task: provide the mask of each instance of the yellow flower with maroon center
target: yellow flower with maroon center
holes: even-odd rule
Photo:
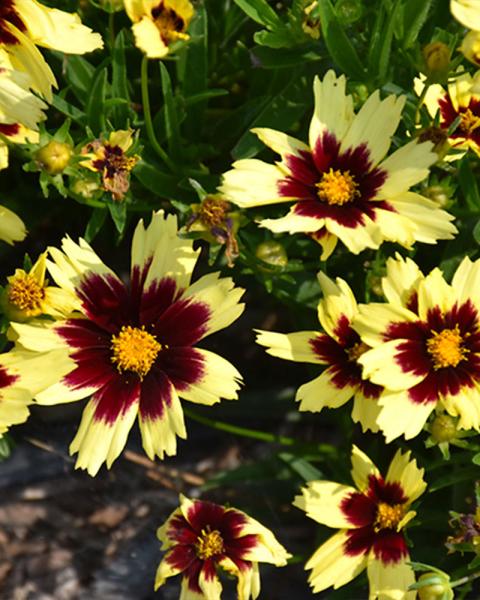
[[[448,142],[453,149],[464,151],[470,149],[480,156],[480,95],[479,91],[480,71],[473,76],[469,73],[460,70],[449,83],[446,90],[438,84],[430,85],[425,93],[424,100],[425,105],[432,118],[436,119],[439,115],[439,126],[446,133],[450,130],[455,122],[459,122],[453,132],[448,135]],[[424,87],[424,80],[415,79],[415,89],[417,94],[421,94]],[[463,153],[449,154],[447,160],[452,160],[463,157]]]
[[[305,511],[308,516],[321,524],[340,530],[317,549],[305,566],[311,571],[309,581],[315,593],[322,591],[333,585],[335,589],[348,583],[366,568],[370,587],[369,596],[371,600],[388,597],[403,600],[413,600],[416,592],[409,592],[408,588],[415,580],[414,572],[408,564],[410,559],[405,538],[402,530],[416,513],[410,509],[411,504],[425,491],[426,485],[423,476],[424,470],[417,467],[415,460],[410,460],[410,452],[403,454],[399,450],[395,455],[384,478],[370,459],[355,445],[352,450],[352,477],[356,487],[329,481],[311,481],[302,491],[302,495],[295,498],[294,505]]]
[[[389,271],[383,283],[387,296],[388,304],[373,303],[362,307],[352,327],[371,348],[358,359],[363,368],[363,375],[385,389],[378,401],[380,408],[377,423],[389,441],[403,434],[407,440],[419,434],[434,409],[443,409],[453,417],[459,417],[458,429],[480,429],[480,295],[476,283],[480,268],[480,261],[471,262],[468,258],[464,259],[456,271],[450,285],[445,281],[440,270],[435,268],[427,277],[423,275],[413,261],[404,261],[399,257],[394,261],[390,258]]]
[[[193,5],[187,0],[124,0],[126,12],[134,24],[132,30],[134,34],[136,46],[142,50],[148,58],[162,58],[168,54],[170,45],[177,41],[188,40],[189,36],[186,32],[194,13]]]
[[[382,388],[363,377],[359,360],[363,354],[371,349],[351,326],[359,311],[354,295],[346,282],[339,278],[335,282],[320,271],[318,278],[324,296],[318,306],[318,315],[323,331],[303,331],[287,334],[262,331],[258,331],[257,343],[266,347],[269,354],[282,359],[325,365],[323,372],[314,379],[300,386],[296,393],[296,400],[300,402],[299,411],[319,412],[325,408],[340,408],[353,397],[352,420],[360,423],[363,430],[379,431],[376,421],[379,411],[377,401],[382,392]]]
[[[339,240],[355,255],[367,248],[378,248],[383,241],[393,241],[410,248],[415,242],[434,243],[439,239],[450,239],[456,232],[450,215],[410,188],[427,177],[429,168],[437,159],[430,143],[411,142],[386,157],[394,133],[399,124],[405,98],[392,96],[381,100],[378,91],[371,95],[358,113],[354,114],[352,97],[346,94],[346,80],[344,76],[337,77],[333,71],[328,71],[321,82],[317,77],[314,82],[315,107],[310,126],[308,144],[281,132],[265,128],[252,129],[264,144],[281,156],[281,161],[271,164],[255,159],[245,159],[235,162],[232,169],[224,173],[220,191],[229,200],[243,208],[248,208],[286,202],[294,203],[287,215],[277,219],[264,219],[260,224],[274,232],[305,233],[322,245],[322,260],[327,260]]]
[[[174,511],[156,533],[166,553],[158,568],[155,581],[155,590],[162,586],[167,578],[178,574],[182,575],[182,587],[181,598],[194,598],[198,600],[220,600],[222,589],[219,574],[224,571],[238,579],[237,592],[239,600],[256,599],[260,591],[260,581],[258,571],[258,562],[266,562],[283,567],[290,556],[267,528],[238,509],[199,500],[192,500],[180,495],[180,507]]]
[[[73,367],[67,375],[59,374],[57,381],[36,396],[39,404],[53,404],[91,398],[84,410],[80,427],[70,447],[71,453],[79,452],[77,466],[95,475],[105,461],[109,468],[124,447],[130,430],[138,415],[144,450],[150,458],[176,454],[176,436],[187,437],[180,399],[210,405],[224,399],[236,399],[241,377],[233,365],[215,353],[195,347],[198,341],[232,323],[244,310],[239,302],[244,290],[235,287],[231,278],[220,278],[218,273],[207,274],[191,284],[191,277],[198,255],[191,240],[178,238],[176,217],[155,213],[146,230],[141,220],[133,235],[131,275],[128,285],[105,265],[86,242],[75,243],[68,237],[63,240],[62,250],[51,248],[50,274],[64,293],[74,297],[76,311],[55,322],[12,323],[21,345],[40,352],[61,347],[70,355]]]

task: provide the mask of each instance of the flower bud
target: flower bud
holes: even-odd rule
[[[445,189],[440,185],[434,185],[428,187],[425,191],[425,196],[439,205],[439,207],[445,207],[449,202],[449,197]]]
[[[345,24],[351,24],[357,21],[361,18],[363,12],[362,3],[358,0],[338,0],[335,6],[335,11],[337,15],[339,20]]]
[[[428,572],[421,575],[418,580],[418,583],[425,582],[425,585],[420,586],[418,589],[418,596],[419,600],[453,600],[454,596],[453,592],[450,586],[449,578],[446,574],[434,572]]]
[[[435,442],[439,443],[452,441],[456,438],[457,434],[456,419],[447,414],[440,414],[435,417],[430,426],[430,433]]]
[[[480,66],[480,32],[476,31],[470,31],[464,38],[460,47],[460,51],[462,52],[466,59],[475,64]]]
[[[430,81],[439,82],[443,82],[447,78],[450,66],[451,52],[450,48],[442,42],[436,41],[437,42],[432,42],[423,47],[422,52],[425,64],[425,73]]]
[[[36,154],[36,158],[44,170],[50,175],[56,175],[63,172],[67,166],[72,155],[72,149],[69,144],[58,142],[52,139],[50,142],[38,150]]]
[[[96,181],[90,180],[85,180],[77,179],[71,186],[71,191],[76,194],[86,199],[93,198],[100,189],[99,185]]]
[[[270,241],[263,242],[257,246],[255,253],[256,257],[265,263],[272,266],[284,268],[288,263],[288,257],[283,245],[278,242],[272,240]]]

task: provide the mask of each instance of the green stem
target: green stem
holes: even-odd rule
[[[418,124],[420,120],[420,111],[426,96],[428,90],[431,84],[429,83],[428,78],[425,82],[425,84],[420,96],[419,99],[416,110],[415,117],[415,125],[419,125]]]
[[[473,574],[462,578],[450,583],[450,588],[458,587],[459,586],[474,580],[480,577],[480,572],[477,572]]]
[[[222,421],[214,420],[199,415],[190,409],[183,407],[183,411],[187,417],[200,423],[218,430],[254,439],[278,444],[286,446],[305,445],[305,443],[290,437],[272,434],[267,432],[251,429],[229,424]],[[336,453],[336,449],[326,444],[315,445],[317,451],[328,454]]]
[[[146,131],[151,145],[155,152],[168,167],[171,171],[175,172],[176,169],[174,164],[170,159],[157,140],[154,130],[151,114],[148,87],[148,58],[145,54],[142,59],[141,70],[141,84],[142,100],[145,122]]]
[[[113,9],[110,13],[109,11],[108,20],[108,29],[111,48],[113,50],[115,43],[115,30],[114,21],[115,19]]]

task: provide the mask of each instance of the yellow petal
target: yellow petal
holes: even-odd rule
[[[383,393],[379,400],[381,411],[377,421],[378,425],[384,434],[386,439],[386,443],[390,443],[394,439],[400,436],[404,435],[405,439],[410,439],[418,435],[422,430],[429,416],[435,407],[436,403],[432,402],[422,404],[413,402],[408,398],[408,391],[401,392]]]
[[[355,445],[352,448],[352,453],[351,457],[352,467],[351,474],[353,480],[360,491],[367,489],[369,485],[369,477],[372,475],[378,477],[380,474],[377,468],[370,458]]]
[[[135,40],[135,45],[145,53],[148,58],[162,58],[168,54],[168,47],[164,42],[156,25],[150,18],[143,16],[141,20],[133,24],[132,29]]]
[[[453,16],[465,27],[473,30],[480,31],[480,10],[477,0],[450,0],[450,9]]]
[[[341,505],[346,499],[357,491],[354,487],[339,484],[335,482],[325,481],[311,481],[302,490],[302,495],[296,496],[294,500],[293,505],[305,511],[308,516],[317,522],[332,528],[349,529],[354,527],[341,509]]]
[[[410,460],[411,452],[409,451],[402,453],[399,449],[395,455],[390,464],[386,477],[386,482],[396,482],[400,484],[405,495],[407,496],[409,504],[414,502],[426,490],[426,483],[423,478],[424,474],[424,469],[419,469],[415,459]]]
[[[287,334],[256,330],[257,335],[256,342],[261,345],[267,347],[267,353],[273,356],[287,360],[317,364],[324,363],[314,351],[311,342],[318,336],[318,332],[310,331],[304,331]]]
[[[351,416],[353,421],[360,424],[364,433],[369,430],[375,433],[379,431],[379,427],[377,422],[380,411],[380,407],[377,399],[369,398],[365,397],[360,390],[355,393]]]
[[[299,411],[319,412],[324,408],[338,408],[344,404],[352,397],[358,387],[346,384],[341,388],[333,382],[333,378],[336,373],[336,369],[332,368],[328,368],[318,377],[304,384],[298,388],[295,400],[300,403]]]
[[[416,591],[408,591],[408,587],[416,581],[412,567],[406,564],[409,558],[405,558],[398,563],[385,565],[381,561],[371,557],[368,562],[367,571],[370,587],[369,600],[414,600],[416,597]]]
[[[10,244],[23,240],[26,235],[26,230],[25,225],[21,219],[12,211],[5,207],[0,205],[0,239]]]
[[[417,291],[419,282],[425,277],[414,261],[409,258],[403,258],[400,254],[396,253],[395,258],[390,257],[386,262],[387,271],[386,275],[382,280],[382,286],[383,292],[388,302],[401,306],[405,308],[413,293]]]

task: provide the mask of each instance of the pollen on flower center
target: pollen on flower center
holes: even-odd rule
[[[474,114],[470,109],[466,109],[465,112],[461,113],[461,120],[459,128],[466,134],[470,134],[474,132],[474,130],[480,127],[480,117]]]
[[[155,24],[163,40],[167,44],[181,39],[185,40],[189,38],[189,35],[183,33],[185,26],[185,22],[173,9],[165,7],[163,0],[158,6],[152,9],[151,13]]]
[[[315,184],[318,189],[317,195],[320,200],[325,201],[329,204],[334,205],[341,205],[353,201],[355,197],[359,195],[358,185],[354,178],[349,171],[333,170],[331,167],[328,172],[323,174],[321,181]]]
[[[374,525],[375,532],[385,529],[396,529],[399,523],[404,516],[405,512],[405,504],[399,504],[391,505],[384,502],[378,502],[377,509]]]
[[[207,529],[203,529],[195,544],[195,547],[198,558],[204,560],[222,553],[224,549],[224,544],[220,532],[216,530],[211,531],[207,525]]]
[[[348,355],[348,360],[352,362],[356,362],[360,356],[370,349],[368,345],[363,342],[357,342],[350,348],[346,349],[347,357]]]
[[[466,354],[470,351],[466,348],[462,347],[463,340],[457,326],[453,329],[445,329],[440,332],[432,332],[433,335],[426,341],[427,349],[433,360],[433,366],[435,370],[447,367],[456,367],[461,361],[466,359]]]
[[[203,201],[198,211],[198,218],[202,224],[208,227],[214,227],[222,224],[227,217],[227,214],[230,208],[229,202],[221,199],[210,196],[207,196]]]
[[[9,279],[8,292],[8,301],[20,310],[29,311],[35,310],[39,308],[45,296],[45,291],[41,285],[34,276],[26,273],[20,273]]]
[[[112,353],[111,360],[116,366],[119,372],[128,371],[132,371],[138,374],[141,379],[149,372],[158,355],[162,348],[162,346],[153,335],[145,331],[144,327],[140,328],[129,326],[123,326],[117,335],[112,335],[111,344]]]

